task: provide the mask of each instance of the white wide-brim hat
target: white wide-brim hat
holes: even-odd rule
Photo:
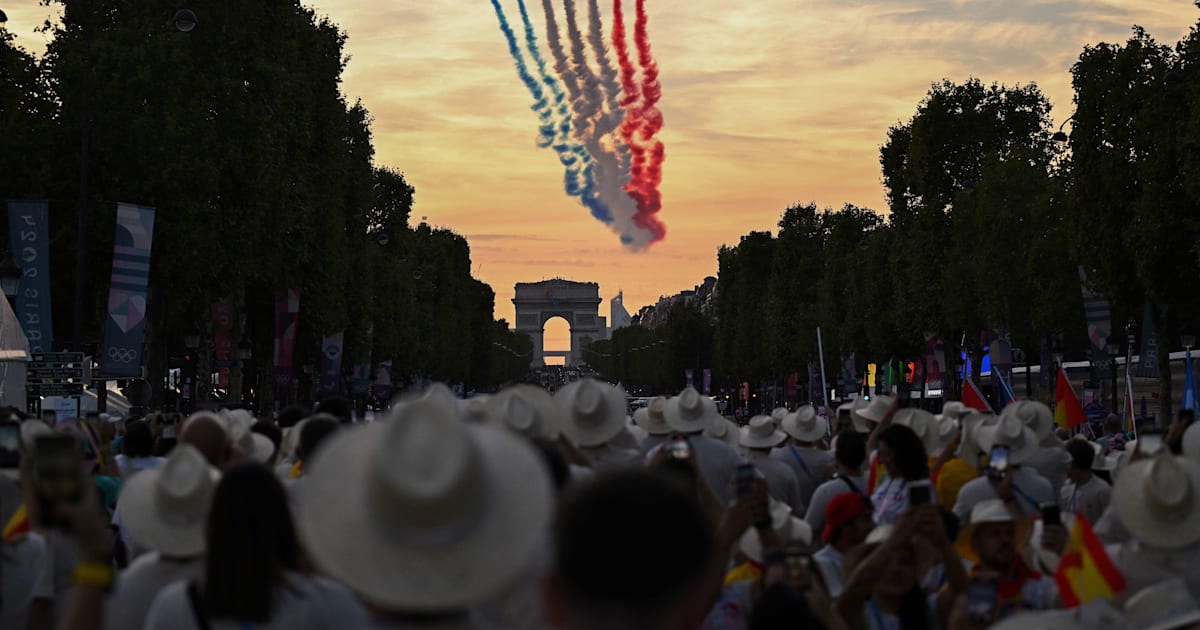
[[[783,420],[789,413],[788,409],[785,407],[776,407],[771,411],[770,417],[777,427],[781,424]]]
[[[939,426],[932,413],[916,408],[906,408],[896,411],[893,420],[893,424],[905,426],[912,430],[923,443],[927,455],[934,456],[940,453],[939,442]]]
[[[960,401],[947,401],[942,408],[941,415],[945,416],[949,416],[957,419],[962,417],[972,410]]]
[[[634,416],[634,423],[641,427],[650,435],[669,435],[672,431],[665,418],[664,409],[667,400],[663,395],[653,399],[644,407],[635,411]]]
[[[954,417],[943,415],[934,415],[937,437],[936,451],[932,451],[928,454],[935,456],[939,455],[950,446],[958,429],[958,420]]]
[[[667,401],[663,408],[665,419],[672,430],[682,433],[693,433],[703,431],[716,418],[721,417],[718,412],[714,401],[707,397],[702,395],[692,387],[687,387],[679,395]]]
[[[543,389],[534,385],[521,384],[506,389],[488,398],[489,411],[486,418],[492,425],[529,438],[543,438],[555,441],[559,434],[559,415],[561,411],[551,395]]]
[[[1186,583],[1180,578],[1173,578],[1143,589],[1129,598],[1124,607],[1130,626],[1142,630],[1168,630],[1190,627],[1200,621],[1200,607],[1190,593]]]
[[[1200,463],[1186,457],[1176,457],[1165,451],[1150,458],[1132,461],[1123,467],[1115,481],[1111,499],[1120,522],[1138,540],[1152,547],[1168,550],[1187,547],[1200,540]]]
[[[862,433],[870,433],[872,430],[872,425],[866,418],[861,416],[860,412],[866,410],[869,405],[869,400],[858,395],[854,395],[850,402],[850,414],[853,427],[855,432]]]
[[[783,526],[775,528],[778,537],[784,545],[791,543],[799,543],[806,547],[812,544],[813,531],[810,525],[800,518],[789,515]],[[763,550],[760,536],[756,528],[751,527],[744,532],[739,541],[739,548],[746,557],[753,561],[761,564],[763,560]]]
[[[201,555],[206,549],[205,529],[207,517],[220,473],[210,467],[204,456],[190,444],[179,444],[174,448],[161,466],[140,472],[125,480],[116,508],[122,525],[130,538],[140,546],[160,553],[169,557],[188,558]]]
[[[478,423],[485,424],[489,423],[493,420],[491,416],[492,408],[489,402],[491,396],[483,395],[479,395],[469,398],[461,399],[457,399],[459,410],[465,420]]]
[[[282,429],[283,436],[280,447],[280,452],[281,458],[294,458],[299,445],[299,440],[303,427],[309,422],[310,418],[304,418],[291,427]]]
[[[1044,404],[1036,401],[1026,400],[1018,400],[1009,405],[1001,412],[1001,416],[1011,415],[1017,418],[1024,424],[1033,430],[1040,443],[1053,434],[1055,426],[1052,411]]]
[[[275,452],[275,444],[266,436],[251,430],[251,425],[246,423],[244,419],[235,416],[227,419],[226,430],[231,443],[236,446],[243,456],[261,464],[267,463]]]
[[[787,438],[786,434],[779,430],[770,416],[754,416],[747,426],[741,428],[739,434],[739,444],[744,447],[751,448],[770,448],[780,445]]]
[[[1104,447],[1095,442],[1088,442],[1094,452],[1094,457],[1092,467],[1092,471],[1106,471],[1110,472],[1115,470],[1118,462],[1115,456],[1105,454]]]
[[[973,468],[980,468],[979,452],[987,450],[980,443],[980,433],[984,428],[995,425],[998,421],[998,416],[972,411],[961,417],[962,437],[957,455]]]
[[[817,415],[815,408],[810,405],[805,405],[795,412],[785,416],[781,425],[782,430],[791,437],[802,442],[815,442],[821,439],[828,433],[829,425],[827,420]]]
[[[878,395],[870,398],[865,408],[851,413],[856,413],[862,418],[866,420],[873,425],[880,423],[895,406],[896,399],[890,396],[884,395]]]
[[[1033,532],[1033,521],[1027,518],[1015,519],[1001,500],[997,499],[990,499],[977,503],[971,510],[968,523],[960,532],[954,544],[956,550],[961,558],[974,564],[979,562],[979,556],[973,546],[973,537],[975,531],[979,525],[997,523],[1012,523],[1014,527],[1014,542],[1018,553],[1022,553],[1031,540]]]
[[[1182,438],[1182,451],[1183,455],[1200,462],[1200,423],[1192,423],[1185,431]],[[1128,443],[1125,448],[1128,450]]]
[[[571,383],[559,390],[554,398],[560,408],[561,430],[571,442],[580,447],[594,447],[603,445],[616,438],[625,428],[627,411],[625,397],[622,391],[611,385],[594,379],[586,378]]]
[[[978,429],[978,442],[983,452],[990,452],[993,447],[999,445],[1007,446],[1009,450],[1009,464],[1014,465],[1019,465],[1028,461],[1037,453],[1039,446],[1039,441],[1034,431],[1013,415],[1001,415],[995,425],[986,425]]]
[[[727,443],[736,448],[740,446],[739,442],[740,438],[740,429],[737,424],[723,417],[719,417],[713,419],[709,426],[705,428],[704,435]]]
[[[519,576],[544,540],[554,502],[549,474],[538,454],[523,439],[493,427],[467,423],[453,406],[429,398],[415,400],[389,410],[389,422],[375,423],[358,430],[338,432],[316,455],[306,471],[305,499],[300,508],[300,528],[309,554],[321,571],[344,583],[366,603],[385,609],[413,611],[441,611],[461,608],[481,601]]]

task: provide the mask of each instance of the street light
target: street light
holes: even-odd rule
[[[177,11],[174,17],[174,23],[177,29],[181,32],[187,33],[193,31],[197,24],[197,18],[194,12],[188,9],[182,9]]]

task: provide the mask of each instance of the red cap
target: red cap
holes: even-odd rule
[[[869,507],[866,497],[854,492],[848,492],[835,496],[826,508],[826,524],[822,534],[822,540],[826,542],[832,537],[835,528],[855,518],[868,511]]]

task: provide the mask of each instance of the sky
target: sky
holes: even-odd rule
[[[349,100],[361,99],[372,114],[377,164],[400,169],[416,189],[415,218],[465,234],[471,246],[474,273],[497,291],[496,316],[513,322],[513,284],[556,277],[599,282],[604,304],[621,289],[628,311],[694,286],[717,271],[716,250],[752,230],[773,230],[786,206],[811,202],[837,208],[848,202],[880,210],[885,206],[877,153],[890,126],[910,118],[932,82],[972,78],[1009,84],[1037,83],[1053,102],[1056,125],[1072,112],[1069,69],[1086,44],[1124,41],[1137,23],[1161,41],[1174,43],[1200,18],[1191,0],[755,0],[746,3],[710,0],[648,0],[650,40],[662,74],[665,158],[662,190],[667,237],[647,250],[634,254],[562,189],[562,168],[553,151],[536,147],[536,118],[529,93],[519,80],[489,0],[309,0],[310,6],[340,25],[349,35],[343,88]],[[0,0],[20,44],[34,52],[44,47],[44,36],[31,32],[50,12],[35,0]],[[529,7],[546,48],[541,2],[530,0]],[[611,29],[611,0],[600,0],[607,34]],[[503,0],[504,8],[519,30],[516,0]],[[633,0],[625,0],[627,29],[632,31]],[[560,25],[563,0],[554,0]]]

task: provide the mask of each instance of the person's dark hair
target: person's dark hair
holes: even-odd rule
[[[862,435],[854,432],[845,432],[838,435],[835,447],[835,456],[838,461],[849,468],[860,469],[867,457],[866,448],[866,441]]]
[[[207,522],[207,548],[202,599],[205,611],[212,619],[232,619],[257,623],[269,622],[272,612],[273,590],[284,578],[284,572],[298,570],[298,543],[285,492],[273,472],[258,464],[239,464],[226,471],[216,489]]]
[[[1072,439],[1067,442],[1066,449],[1071,457],[1073,467],[1082,470],[1091,470],[1094,462],[1095,452],[1090,443],[1080,439]]]
[[[882,430],[877,439],[888,446],[892,451],[896,465],[905,480],[912,481],[929,478],[928,459],[923,443],[916,433],[906,426],[893,424]]]
[[[297,450],[297,458],[303,461],[311,457],[322,443],[330,436],[339,430],[340,424],[335,418],[323,416],[314,416],[307,421],[301,429]]]
[[[749,626],[750,630],[790,630],[796,628],[805,628],[817,630],[824,630],[825,626],[818,621],[812,614],[805,594],[782,583],[777,583],[768,588],[754,607]]]
[[[551,473],[556,490],[560,492],[564,489],[570,480],[570,466],[557,444],[545,438],[534,438],[532,443]]]
[[[328,414],[336,418],[343,423],[350,423],[352,415],[352,406],[349,400],[341,396],[330,396],[318,402],[316,406],[315,413]]]
[[[122,445],[122,449],[128,457],[148,457],[153,454],[154,446],[154,438],[149,424],[144,421],[136,421],[128,424]]]
[[[270,421],[260,420],[253,424],[250,429],[252,432],[261,434],[269,438],[272,442],[277,452],[282,442],[282,430]]]
[[[619,616],[618,626],[650,626],[679,605],[681,598],[705,578],[712,565],[715,542],[714,528],[698,501],[659,476],[647,471],[616,472],[580,486],[565,498],[560,511],[556,544],[556,572],[566,604],[572,615],[596,620],[598,624],[610,625],[617,620],[602,619],[606,613]],[[663,558],[649,570],[633,571],[629,568],[644,564],[648,558]]]
[[[305,410],[297,406],[289,406],[280,411],[276,418],[277,425],[282,429],[293,427],[309,415]]]

